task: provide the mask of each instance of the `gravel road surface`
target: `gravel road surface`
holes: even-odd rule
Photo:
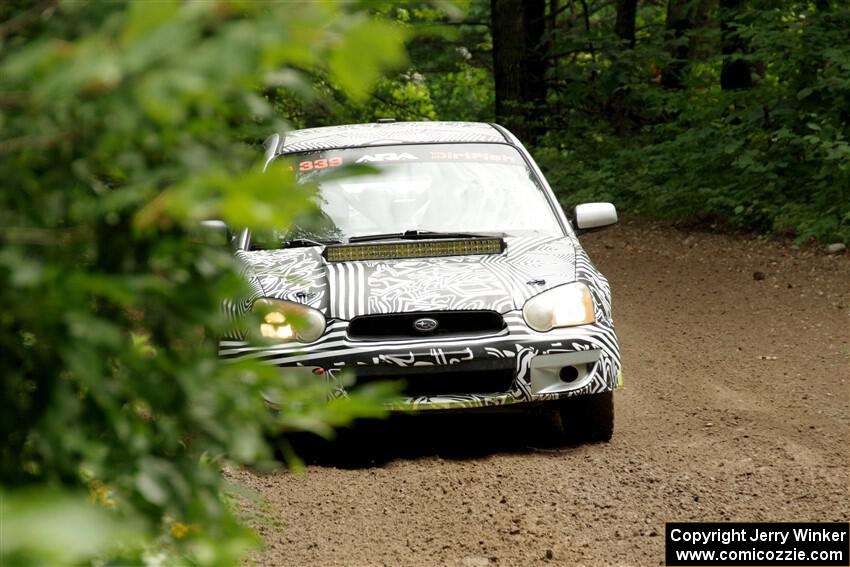
[[[361,457],[357,462],[327,456],[327,450],[304,448],[309,465],[304,474],[228,471],[228,476],[252,495],[243,501],[243,512],[268,543],[252,560],[259,565],[326,566],[390,566],[663,565],[665,521],[848,521],[850,517],[850,312],[850,255],[793,250],[790,245],[749,237],[684,232],[660,225],[628,222],[584,238],[585,247],[613,285],[615,317],[623,354],[625,389],[616,392],[616,430],[608,444],[559,447],[547,443],[545,416],[486,415],[409,417],[353,430],[340,440]]]

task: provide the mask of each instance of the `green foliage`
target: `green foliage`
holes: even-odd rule
[[[325,383],[303,382],[262,364],[220,364],[215,339],[231,325],[221,310],[222,299],[246,293],[230,251],[198,241],[196,226],[205,217],[259,229],[282,225],[311,210],[304,191],[295,192],[293,174],[281,166],[262,174],[257,168],[261,139],[285,125],[259,91],[278,88],[309,95],[311,74],[322,74],[354,97],[363,97],[382,70],[402,61],[401,33],[396,25],[322,3],[163,2],[65,3],[42,14],[43,4],[23,5],[15,26],[4,27],[0,55],[0,179],[0,339],[2,384],[0,494],[4,523],[0,554],[2,564],[132,563],[159,558],[173,564],[235,564],[259,539],[235,520],[223,496],[219,469],[223,459],[272,467],[274,454],[265,434],[299,428],[325,435],[356,417],[381,415],[387,388],[368,389],[328,405]],[[283,401],[279,413],[268,411],[261,394]]]
[[[396,23],[395,33],[407,40],[407,48],[411,55],[411,66],[404,72],[380,78],[368,98],[352,96],[352,91],[320,70],[315,70],[308,79],[312,88],[310,97],[296,96],[291,89],[281,89],[273,93],[275,109],[298,127],[313,127],[344,123],[372,122],[379,118],[392,117],[400,121],[445,119],[449,120],[492,121],[493,79],[488,67],[491,45],[486,26],[448,26],[462,16],[487,20],[488,14],[480,5],[465,6],[463,2],[437,2],[397,1],[369,3],[374,13]],[[361,73],[361,65],[355,65],[351,67]],[[356,61],[356,52],[348,55]]]
[[[111,541],[122,541],[129,546],[139,546],[144,543],[138,539],[139,527],[124,517],[121,522],[115,522],[115,515],[95,506],[57,491],[27,490],[13,494],[0,493],[0,513],[3,519],[3,536],[0,540],[0,551],[4,565],[23,565],[37,561],[52,565],[76,564],[94,556],[109,546]],[[68,529],[69,524],[75,529]]]
[[[624,211],[654,217],[703,220],[734,228],[796,235],[798,240],[850,241],[850,196],[848,192],[848,143],[850,116],[850,48],[846,39],[850,10],[841,2],[746,0],[738,12],[722,13],[712,0],[676,0],[638,3],[635,48],[615,35],[616,3],[602,0],[562,1],[547,4],[560,9],[554,20],[548,12],[544,52],[548,97],[542,108],[519,109],[530,124],[542,124],[546,133],[532,150],[565,205],[596,199],[612,200]],[[377,10],[407,27],[411,66],[404,75],[386,80],[371,101],[354,105],[334,94],[335,105],[318,105],[318,109],[346,108],[346,120],[359,121],[390,115],[402,119],[493,120],[494,104],[489,1],[474,0],[462,17],[419,1],[391,3]],[[734,55],[749,63],[754,87],[726,92],[719,87],[723,62],[720,17],[725,18],[747,49]],[[678,36],[668,27],[667,12],[671,1],[685,11],[692,23]],[[328,124],[326,111],[300,112],[301,125]],[[680,63],[682,89],[665,89],[664,79]],[[403,91],[412,77],[417,77],[417,97],[386,96],[387,91]],[[673,48],[686,48],[687,60],[674,59]]]
[[[613,200],[626,211],[658,217],[704,220],[738,228],[794,234],[800,242],[812,239],[850,242],[850,194],[848,190],[848,117],[850,113],[850,48],[845,40],[850,13],[844,6],[825,11],[814,10],[808,2],[790,2],[745,10],[736,20],[737,29],[750,45],[747,55],[756,84],[750,89],[723,91],[718,84],[722,57],[707,47],[718,40],[716,27],[693,29],[683,41],[691,42],[693,55],[684,77],[685,90],[665,90],[657,77],[669,63],[669,56],[655,35],[639,36],[635,50],[624,49],[602,28],[602,13],[591,35],[581,29],[561,41],[567,49],[579,50],[582,42],[594,43],[594,55],[582,59],[581,51],[556,67],[554,73],[567,88],[557,91],[558,114],[551,119],[549,133],[538,149],[541,165],[566,205],[597,199]],[[648,27],[661,16],[660,9],[645,5],[638,14]]]
[[[348,28],[342,38],[342,46],[332,52],[329,62],[329,69],[332,76],[336,77],[339,87],[350,94],[355,99],[362,99],[369,93],[369,88],[379,77],[384,67],[401,63],[404,58],[402,42],[403,34],[400,27],[390,27],[385,23],[364,18],[359,24]],[[373,58],[362,58],[361,49],[373,54]]]
[[[325,126],[339,124],[373,122],[380,118],[392,117],[398,120],[431,120],[437,118],[430,92],[420,75],[413,73],[406,73],[392,79],[384,77],[378,80],[373,89],[370,100],[362,101],[353,99],[323,75],[315,75],[312,80],[313,97],[306,99],[288,91],[276,90],[273,97],[275,110],[282,115],[287,116],[291,125],[298,128]]]

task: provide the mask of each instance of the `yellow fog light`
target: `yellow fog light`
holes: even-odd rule
[[[260,327],[261,334],[263,337],[282,340],[289,340],[294,338],[295,334],[290,324],[286,324],[286,316],[282,313],[278,311],[273,311],[265,314],[263,318],[264,322]]]
[[[286,301],[270,299],[258,299],[253,306],[253,310],[262,314],[262,322],[260,326],[260,333],[263,337],[279,341],[295,341],[305,343],[313,342],[322,336],[326,327],[326,321],[322,313],[315,309],[301,304]]]

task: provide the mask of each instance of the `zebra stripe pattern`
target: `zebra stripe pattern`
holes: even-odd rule
[[[335,126],[298,130],[284,134],[274,150],[276,154],[317,151],[335,148],[388,145],[403,143],[506,143],[506,139],[499,131],[487,124],[459,122],[421,122],[415,123],[398,122],[394,123],[378,123]]]
[[[620,370],[619,346],[611,317],[611,302],[609,282],[598,272],[575,237],[507,238],[507,251],[501,255],[473,256],[426,259],[325,263],[317,247],[240,253],[255,292],[253,297],[230,304],[233,311],[248,309],[256,297],[268,297],[303,303],[324,312],[329,321],[325,335],[312,344],[287,343],[256,346],[232,336],[220,341],[220,357],[227,359],[255,359],[271,365],[321,367],[340,396],[345,391],[338,379],[342,371],[360,366],[383,366],[401,369],[416,366],[449,366],[475,360],[513,358],[517,375],[510,393],[423,397],[404,400],[401,407],[419,406],[423,409],[493,405],[545,400],[610,390],[619,386]],[[507,328],[490,336],[360,341],[348,338],[349,319],[359,315],[437,310],[465,310],[491,309],[502,313]],[[549,288],[578,280],[588,285],[594,300],[596,323],[539,333],[527,326],[520,311],[525,301]],[[565,393],[536,395],[531,393],[529,364],[534,356],[576,352],[590,350],[600,352],[591,379],[581,388]]]

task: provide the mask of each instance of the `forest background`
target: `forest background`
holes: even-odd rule
[[[315,84],[324,96],[315,104],[294,104],[284,95],[276,107],[298,127],[368,121],[378,118],[495,121],[508,127],[530,148],[565,206],[592,200],[610,200],[627,213],[794,237],[800,243],[815,240],[850,243],[850,145],[850,6],[839,0],[491,0],[472,0],[461,19],[452,19],[434,4],[390,3],[376,11],[414,31],[407,44],[410,61],[405,73],[381,79],[369,100],[353,105],[332,86],[320,80]]]

